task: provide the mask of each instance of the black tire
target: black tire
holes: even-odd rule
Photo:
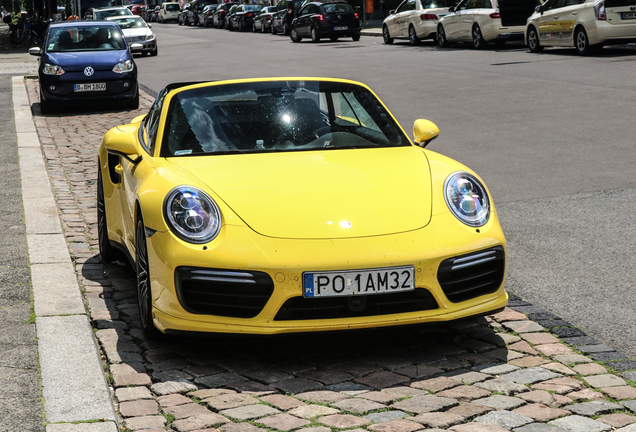
[[[152,51],[150,52],[150,56],[157,56],[158,54],[158,46],[156,46],[154,51]]]
[[[531,52],[536,53],[543,51],[543,46],[541,46],[539,38],[538,33],[535,27],[531,26],[528,30],[527,38],[528,46]]]
[[[330,40],[333,42],[337,42],[339,38],[340,37],[335,36],[331,36],[333,37],[330,37]]]
[[[292,28],[292,29],[290,32],[290,38],[292,41],[293,42],[297,43],[301,41],[303,39],[299,36],[298,35],[296,29]]]
[[[422,40],[418,37],[414,27],[412,25],[410,26],[409,27],[409,40],[411,44],[411,45],[416,46],[420,45]]]
[[[266,29],[264,23],[261,23],[261,31],[262,33],[266,33]],[[271,33],[271,28],[270,31]]]
[[[40,110],[41,114],[46,115],[52,113],[52,108],[49,102],[45,101],[46,100],[41,100],[40,103]]]
[[[361,36],[360,34],[355,34],[357,35],[352,36],[352,40],[355,42],[359,41]]]
[[[320,41],[320,36],[318,33],[318,29],[317,31],[316,27],[312,27],[310,33],[312,42],[315,43],[321,42]]]
[[[480,27],[477,25],[475,25],[472,30],[473,45],[475,49],[481,50],[486,48],[487,47],[487,43],[484,39],[482,35]]]
[[[446,48],[450,46],[450,44],[446,37],[445,31],[443,26],[440,24],[439,26],[438,24],[436,36],[437,38],[438,46],[442,48]]]
[[[271,27],[271,31],[272,35],[277,35],[278,32],[274,25],[272,23]]]
[[[136,96],[127,103],[126,107],[130,110],[135,110],[139,108],[139,92],[137,92]]]
[[[592,50],[589,43],[589,39],[586,32],[584,28],[580,27],[575,30],[574,45],[578,54],[583,55],[588,55]]]
[[[137,279],[137,289],[139,316],[144,335],[151,340],[157,339],[162,335],[154,326],[152,314],[152,296],[151,281],[149,273],[150,269],[149,266],[147,250],[147,242],[145,232],[145,228],[141,214],[137,222],[135,242],[135,267]]]
[[[387,26],[385,24],[382,29],[383,40],[385,44],[393,44],[394,40],[395,39],[390,37],[390,33]]]
[[[183,24],[182,20],[178,19],[177,22],[179,26],[182,26]]]
[[[252,32],[255,33],[257,32],[256,28],[256,24],[253,22],[252,28]]]
[[[108,232],[106,214],[105,201],[103,189],[103,180],[101,170],[98,166],[97,193],[97,213],[98,235],[98,245],[102,262],[112,262],[120,258],[121,258],[121,253],[111,245],[108,236]]]

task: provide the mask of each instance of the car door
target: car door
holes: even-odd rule
[[[558,39],[560,43],[569,45],[573,43],[574,35],[574,29],[577,22],[577,18],[582,4],[585,0],[564,0],[563,4],[555,15],[554,19],[558,30]]]
[[[395,36],[400,37],[407,36],[409,26],[412,16],[416,11],[416,0],[408,0],[401,4],[399,10],[396,10],[396,21]]]
[[[466,4],[466,8],[459,13],[460,17],[458,21],[457,33],[456,38],[461,41],[472,41],[472,28],[475,21],[478,17],[482,4],[482,0],[469,0]]]
[[[539,38],[542,43],[551,44],[556,44],[560,43],[561,36],[560,34],[558,21],[560,13],[565,5],[565,0],[548,0],[541,8],[542,12],[536,21],[538,28]]]
[[[445,32],[447,40],[452,41],[456,41],[459,29],[460,20],[463,19],[462,13],[465,11],[467,3],[470,1],[468,0],[462,0],[453,8],[449,8],[450,13],[444,17],[442,22]]]
[[[298,35],[302,37],[307,37],[310,35],[311,25],[311,18],[314,14],[316,8],[315,5],[309,4],[302,8],[299,13],[296,19],[294,26]]]
[[[409,0],[405,0],[394,10],[390,11],[390,14],[385,18],[384,23],[387,27],[391,36],[395,35],[397,32],[397,12],[404,9],[406,2]]]

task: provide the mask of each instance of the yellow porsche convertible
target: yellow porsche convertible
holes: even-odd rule
[[[415,121],[412,141],[385,106],[367,86],[349,80],[314,78],[266,78],[169,85],[159,93],[148,114],[109,131],[103,138],[98,157],[98,228],[101,257],[107,262],[125,253],[136,271],[140,320],[146,334],[151,337],[164,333],[197,332],[265,334],[355,329],[446,321],[488,314],[502,309],[508,301],[504,286],[506,256],[505,239],[484,182],[466,166],[423,147],[440,133],[430,120]]]

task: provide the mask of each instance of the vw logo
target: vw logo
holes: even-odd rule
[[[343,16],[339,15],[336,17],[340,20],[343,18],[341,17]]]
[[[88,66],[84,69],[84,73],[85,75],[90,77],[91,76],[94,74],[94,69],[92,67]]]
[[[636,10],[636,6],[631,6],[630,9],[631,11],[635,11]]]

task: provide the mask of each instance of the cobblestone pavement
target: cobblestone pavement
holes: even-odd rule
[[[44,117],[39,113],[37,80],[28,80],[28,92],[33,105],[34,119],[46,159],[68,244],[102,352],[107,375],[121,420],[120,430],[171,431],[210,431],[217,429],[226,432],[281,431],[326,432],[339,430],[389,432],[409,432],[418,430],[468,432],[548,432],[565,431],[582,432],[607,431],[636,432],[636,363],[552,314],[512,296],[508,308],[497,315],[452,324],[347,333],[265,337],[233,337],[167,338],[159,343],[145,340],[138,324],[134,275],[131,269],[122,263],[102,265],[98,256],[96,217],[96,151],[103,135],[109,128],[121,124],[148,110],[152,99],[144,94],[139,111],[67,113]]]

